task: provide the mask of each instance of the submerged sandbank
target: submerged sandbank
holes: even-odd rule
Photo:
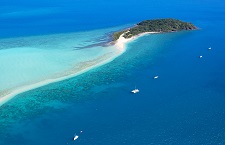
[[[112,53],[108,53],[104,55],[97,58],[96,59],[84,62],[82,62],[76,66],[76,68],[60,74],[55,75],[48,79],[41,81],[33,83],[34,84],[25,85],[15,89],[16,90],[11,90],[3,91],[0,95],[2,96],[0,99],[0,106],[2,105],[11,99],[15,96],[19,94],[30,90],[35,89],[48,84],[64,80],[69,78],[74,77],[88,71],[89,70],[97,67],[107,63],[111,61],[118,56]],[[75,69],[78,67],[80,69]],[[119,56],[119,53],[118,54]]]
[[[87,61],[80,62],[78,65],[76,63],[76,67],[65,72],[58,74],[47,79],[38,81],[39,82],[34,82],[30,84],[22,85],[22,86],[15,89],[13,89],[1,92],[0,95],[1,95],[0,100],[0,106],[2,105],[11,99],[15,96],[19,94],[30,90],[35,89],[42,86],[52,83],[64,80],[69,78],[74,77],[90,70],[97,67],[107,63],[113,60],[117,57],[119,56],[126,51],[126,45],[127,43],[132,41],[141,36],[148,34],[157,33],[155,32],[146,32],[133,37],[128,39],[125,39],[122,34],[118,40],[115,43],[114,47],[116,48],[114,54],[113,52],[109,53],[107,53],[94,59]]]

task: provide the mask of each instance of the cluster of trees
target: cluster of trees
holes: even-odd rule
[[[123,33],[127,31],[128,30],[125,30],[121,31],[113,33],[113,40],[115,40],[119,39],[119,38]]]
[[[130,30],[126,33],[124,35],[125,38],[129,38],[133,36],[137,35],[144,32],[169,32],[185,30],[191,30],[198,29],[192,24],[187,22],[183,22],[179,20],[173,19],[157,19],[153,20],[146,20],[139,23],[134,27],[129,29]],[[117,40],[121,34],[125,32],[126,31],[122,31],[114,33],[113,38],[115,40]]]

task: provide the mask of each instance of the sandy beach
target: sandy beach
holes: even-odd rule
[[[106,54],[96,59],[91,61],[83,62],[86,65],[81,65],[80,69],[76,70],[70,70],[70,71],[52,78],[37,82],[29,85],[25,85],[15,89],[16,90],[9,90],[5,92],[0,93],[0,106],[1,106],[5,103],[11,99],[15,96],[19,94],[30,90],[35,89],[48,84],[56,82],[65,80],[66,79],[71,78],[86,72],[92,69],[105,64],[113,60],[120,55],[126,51],[126,44],[138,38],[147,34],[153,34],[158,32],[145,32],[147,33],[142,33],[136,36],[132,37],[128,39],[125,39],[122,34],[117,41],[116,40],[115,46],[119,51],[120,52],[116,55]]]
[[[119,38],[116,42],[115,45],[117,48],[118,49],[123,52],[125,52],[126,46],[127,43],[132,41],[138,38],[147,34],[154,34],[159,32],[145,32],[140,34],[127,39],[123,37],[124,33],[127,33],[125,32],[122,34],[121,34]]]

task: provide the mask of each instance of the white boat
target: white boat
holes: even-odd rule
[[[74,136],[74,140],[78,139],[78,137],[80,136],[76,135]]]
[[[140,91],[137,89],[135,89],[130,92],[134,93],[138,93]]]
[[[154,79],[156,79],[160,76],[154,76]]]
[[[202,56],[199,56],[199,58],[202,58]]]
[[[213,48],[210,47],[207,49],[211,50]]]
[[[136,87],[135,85],[135,89],[130,92],[134,93],[138,93],[139,91]]]

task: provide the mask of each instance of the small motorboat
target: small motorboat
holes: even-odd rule
[[[211,50],[213,48],[209,47],[208,50]]]
[[[74,136],[74,142],[77,138],[78,139],[79,136],[77,135]]]
[[[154,76],[154,79],[156,79],[160,76]]]
[[[139,91],[135,86],[135,89],[130,92],[134,93],[138,93]]]
[[[202,58],[204,56],[199,56],[199,58]]]

